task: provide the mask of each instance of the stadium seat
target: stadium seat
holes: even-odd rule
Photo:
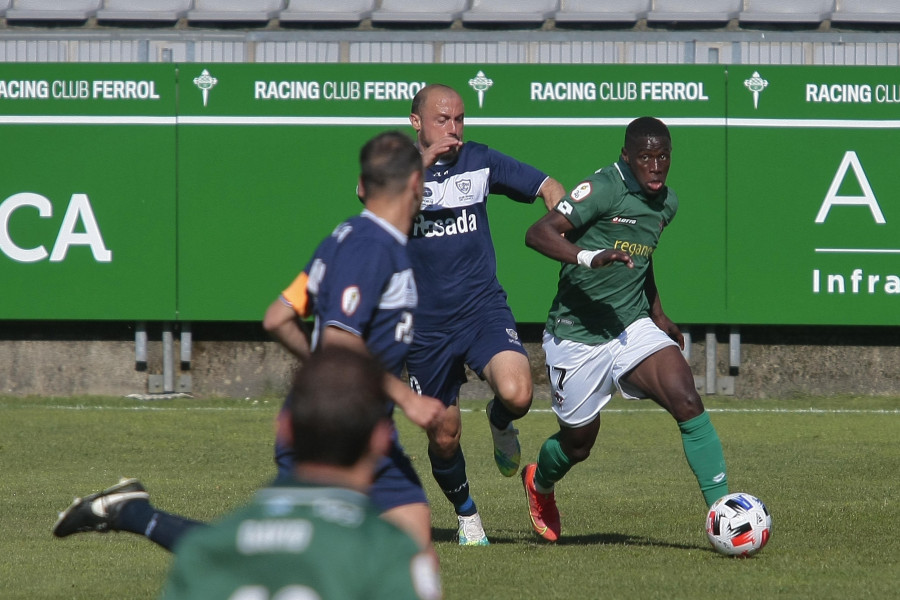
[[[819,23],[829,18],[834,7],[835,0],[745,0],[745,9],[738,15],[739,23]]]
[[[279,15],[279,21],[287,23],[316,22],[358,23],[370,16],[377,0],[331,0],[327,3],[320,0],[288,0],[288,5]]]
[[[743,0],[706,0],[702,2],[695,0],[656,0],[654,7],[647,15],[648,22],[717,22],[724,23],[737,18],[743,5]]]
[[[472,0],[472,8],[462,13],[462,22],[469,23],[541,23],[547,19],[552,17],[557,10],[559,4],[558,0]]]
[[[66,3],[59,0],[12,0],[11,6],[6,12],[6,18],[10,21],[22,20],[27,21],[85,21],[95,15],[101,4],[101,0],[70,0]]]
[[[382,0],[380,8],[372,13],[372,23],[387,22],[404,22],[427,23],[450,24],[455,20],[461,17],[462,13],[468,8],[469,0]]]
[[[893,23],[900,24],[900,0],[841,0],[832,14],[831,21],[836,24],[845,23]]]
[[[607,22],[634,23],[646,17],[647,12],[651,6],[651,0],[623,0],[616,2],[598,2],[594,0],[561,0],[560,9],[554,14],[555,21],[562,24],[571,23]]]
[[[121,21],[146,21],[173,22],[185,16],[187,12],[191,7],[193,0],[156,0],[149,2],[142,0],[104,0],[103,7],[97,13],[98,20]]]
[[[188,11],[187,18],[189,22],[265,22],[275,17],[284,7],[284,0],[194,0],[194,8]]]

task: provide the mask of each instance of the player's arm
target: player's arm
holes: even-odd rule
[[[644,291],[650,305],[650,316],[656,325],[672,339],[677,342],[682,350],[684,349],[684,336],[678,327],[663,311],[655,281],[652,258],[651,257],[649,264],[644,285]]]
[[[604,267],[616,261],[621,262],[630,268],[635,266],[629,253],[620,250],[608,249],[584,249],[577,246],[565,238],[564,234],[573,229],[574,225],[557,209],[549,212],[530,227],[526,233],[525,243],[529,247],[552,259],[569,264],[583,264],[592,268]]]
[[[454,149],[462,148],[463,142],[456,137],[451,135],[447,135],[432,143],[429,147],[422,150],[422,156],[423,166],[427,168],[435,164],[438,158]]]
[[[565,195],[565,188],[556,180],[551,177],[547,177],[541,186],[537,195],[543,199],[546,208],[549,212],[554,208]]]
[[[263,328],[288,350],[302,361],[310,356],[310,346],[308,334],[294,309],[286,303],[279,297],[267,309],[263,322]]]
[[[436,425],[445,411],[445,407],[442,402],[432,397],[418,394],[406,383],[392,374],[386,374],[385,379],[385,390],[395,403],[414,424],[426,430],[430,429]]]
[[[429,396],[420,395],[414,391],[404,382],[393,374],[386,373],[384,385],[386,393],[403,411],[412,422],[423,429],[429,429],[435,425],[445,410],[443,403],[436,399]],[[321,347],[339,346],[365,354],[369,352],[364,340],[355,334],[335,326],[327,326],[322,335]]]

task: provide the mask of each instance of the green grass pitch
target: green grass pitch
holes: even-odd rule
[[[754,493],[766,503],[773,515],[773,535],[768,547],[751,559],[731,559],[712,552],[703,531],[705,507],[682,453],[679,435],[672,419],[649,402],[614,400],[605,412],[599,440],[589,461],[577,466],[556,489],[564,535],[557,545],[544,544],[531,533],[519,477],[502,478],[493,464],[483,402],[463,401],[463,438],[472,490],[492,544],[488,547],[462,548],[455,545],[455,516],[429,476],[424,434],[399,417],[401,439],[415,462],[432,501],[434,536],[441,560],[445,595],[447,599],[654,598],[719,599],[728,597],[781,598],[893,598],[900,582],[896,566],[900,543],[894,529],[900,520],[900,399],[854,397],[751,401],[707,397],[706,402],[725,448],[731,490]],[[7,599],[155,599],[164,580],[170,554],[132,534],[81,534],[60,541],[49,534],[57,513],[76,496],[101,489],[125,475],[141,478],[158,508],[208,520],[239,504],[272,476],[272,421],[281,399],[140,401],[114,398],[0,398],[0,597]],[[542,440],[557,429],[545,398],[537,398],[532,412],[518,423],[525,461],[533,461]]]

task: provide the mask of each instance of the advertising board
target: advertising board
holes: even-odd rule
[[[176,196],[174,158],[176,154],[176,80],[171,65],[135,65],[3,64],[0,68],[0,145],[3,149],[0,174],[0,319],[173,319],[176,300]]]
[[[303,267],[315,246],[340,221],[362,210],[355,193],[359,146],[376,133],[392,128],[414,134],[408,120],[412,97],[424,84],[440,82],[458,89],[466,104],[465,136],[538,167],[568,187],[617,160],[626,124],[635,117],[652,114],[668,123],[673,136],[673,161],[668,183],[680,198],[679,212],[653,256],[665,311],[679,323],[898,325],[900,286],[896,170],[891,151],[899,126],[900,89],[890,68],[690,65],[261,64],[4,64],[0,69],[0,139],[5,150],[0,181],[0,319],[79,319],[259,321],[267,306]],[[544,211],[540,201],[530,206],[492,195],[489,201],[490,225],[497,252],[499,275],[518,321],[542,323],[555,291],[558,265],[524,246],[524,232]]]
[[[729,67],[728,116],[728,270],[727,313],[731,322],[771,324],[900,324],[900,203],[897,192],[900,176],[892,149],[900,140],[900,89],[894,68],[837,68],[769,66],[756,68]]]

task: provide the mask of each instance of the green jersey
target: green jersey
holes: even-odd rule
[[[598,171],[575,187],[556,207],[575,227],[565,235],[568,240],[585,250],[616,249],[630,252],[635,266],[632,270],[620,263],[613,263],[605,268],[589,269],[580,265],[564,264],[560,271],[558,290],[551,307],[546,325],[548,331],[559,338],[595,345],[605,343],[615,338],[631,323],[649,315],[649,303],[643,288],[652,255],[656,248],[662,231],[674,218],[678,202],[674,192],[665,187],[656,198],[651,199],[645,196],[627,164],[621,160]]]
[[[176,547],[175,558],[162,598],[170,600],[301,598],[305,600],[332,599],[427,599],[440,597],[440,585],[434,561],[406,534],[380,517],[365,495],[343,488],[316,486],[292,482],[261,489],[250,503],[210,527],[196,528]]]

